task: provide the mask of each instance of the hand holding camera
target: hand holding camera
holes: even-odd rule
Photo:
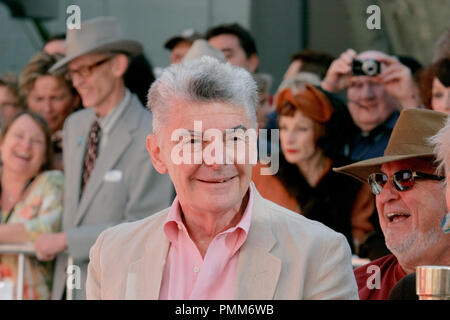
[[[394,57],[387,56],[378,59],[385,67],[380,74],[374,77],[374,81],[379,81],[390,95],[398,100],[402,109],[407,108],[418,107],[422,104],[420,97],[419,90],[414,80],[410,69],[406,66],[400,63],[398,59]]]
[[[352,68],[352,62],[356,57],[357,53],[352,49],[348,49],[340,55],[340,57],[332,62],[323,81],[322,80],[321,87],[325,90],[332,92],[337,92],[343,90],[347,88],[349,84]]]
[[[421,103],[418,89],[415,83],[409,68],[399,62],[396,58],[380,53],[377,59],[356,59],[357,54],[353,49],[349,49],[342,53],[330,66],[324,79],[321,84],[322,88],[331,92],[337,92],[348,88],[352,76],[367,76],[372,78],[372,81],[381,83],[386,91],[393,97],[398,100],[402,108],[414,107],[418,107]]]

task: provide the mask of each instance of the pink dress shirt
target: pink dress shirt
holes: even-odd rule
[[[249,198],[247,206],[239,223],[234,227],[228,229],[217,235],[210,244],[203,260],[199,251],[189,235],[181,217],[180,205],[176,197],[174,201],[164,225],[165,236],[170,240],[170,245],[163,274],[159,298],[161,300],[201,300],[212,299],[229,300],[233,298],[236,278],[239,250],[245,241],[250,227],[253,202],[253,192],[249,187]]]

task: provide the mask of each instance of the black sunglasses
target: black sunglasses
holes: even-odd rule
[[[409,170],[401,170],[396,172],[391,176],[391,180],[396,190],[401,191],[405,191],[410,189],[414,186],[415,180],[418,178],[435,180],[440,181],[444,179],[445,177]],[[385,185],[389,178],[385,173],[373,173],[369,176],[368,181],[370,186],[373,194],[378,195],[380,194],[384,185]]]

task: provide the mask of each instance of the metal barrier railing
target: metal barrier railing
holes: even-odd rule
[[[29,243],[15,244],[0,244],[0,254],[13,254],[18,255],[18,271],[16,287],[16,300],[23,300],[24,278],[25,256],[36,256],[36,251],[35,251],[33,243]],[[66,292],[66,300],[72,300],[73,294],[73,288],[69,285]],[[73,259],[70,255],[68,258],[68,266],[73,265]]]
[[[26,243],[24,244],[0,244],[0,254],[14,254],[18,255],[18,273],[16,287],[16,300],[23,300],[24,276],[24,272],[25,256],[35,256],[36,254],[34,247],[32,243]]]
[[[16,300],[23,300],[24,275],[24,270],[25,256],[37,256],[32,243],[28,243],[24,244],[0,244],[0,254],[18,254],[18,274],[16,288]],[[368,259],[360,258],[356,256],[352,256],[352,263],[354,269],[371,261]],[[72,286],[67,286],[66,282],[66,300],[72,300],[73,296],[73,290]],[[70,256],[68,256],[68,266],[73,265],[73,258]]]

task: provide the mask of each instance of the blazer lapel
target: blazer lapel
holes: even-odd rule
[[[139,119],[138,111],[133,103],[134,96],[132,96],[131,102],[125,108],[124,113],[118,121],[117,121],[108,138],[108,144],[102,149],[98,158],[97,158],[95,166],[87,183],[78,208],[75,223],[76,226],[87,212],[88,207],[102,185],[105,174],[115,165],[124,151],[132,142],[132,132],[137,126]]]
[[[128,269],[125,297],[126,300],[158,300],[159,296],[160,288],[166,260],[170,244],[164,233],[162,224],[158,229],[154,231],[149,239],[144,253],[142,258],[132,263]]]
[[[273,299],[281,269],[281,260],[270,253],[271,250],[277,241],[270,227],[271,223],[269,213],[267,213],[264,207],[264,201],[251,183],[254,194],[254,202],[252,214],[252,220],[246,242],[241,248],[239,257],[234,299],[243,300],[268,300]]]

